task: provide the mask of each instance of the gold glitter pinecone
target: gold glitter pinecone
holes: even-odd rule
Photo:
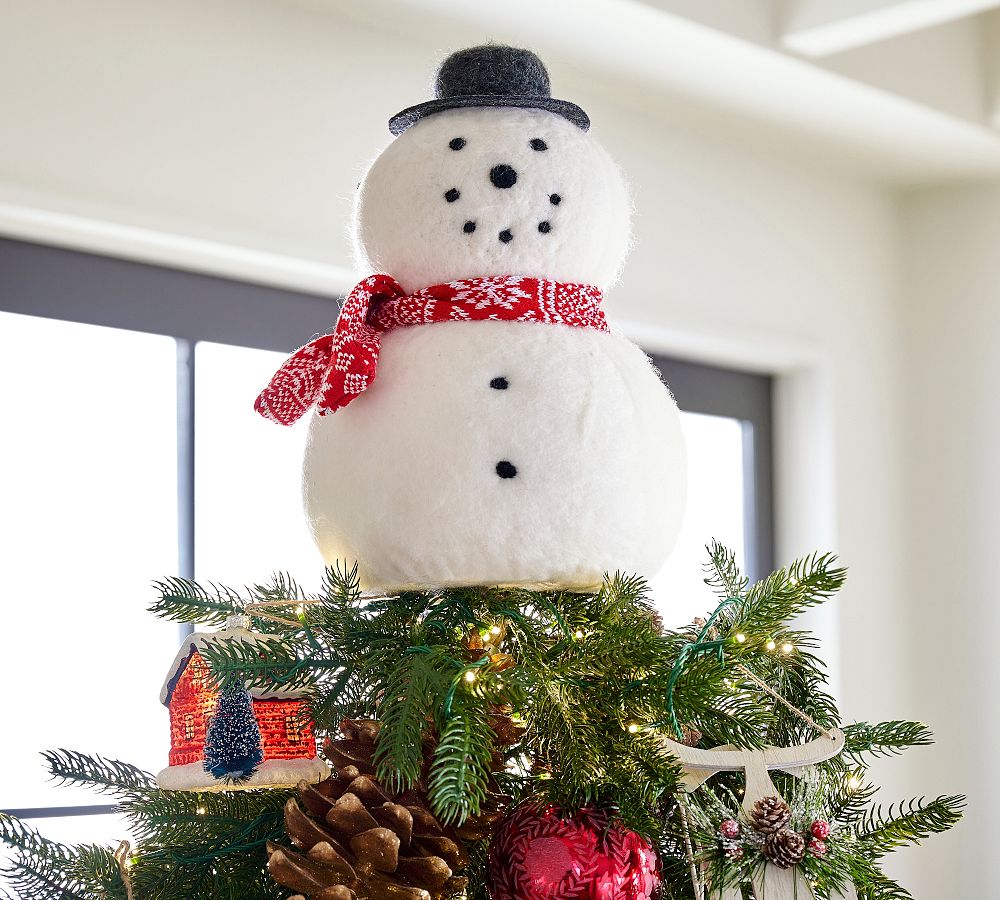
[[[377,779],[373,759],[378,723],[367,721],[346,721],[341,726],[342,738],[326,742],[325,751],[337,774],[316,785],[300,782],[298,798],[290,798],[285,807],[285,827],[297,850],[269,844],[269,871],[275,882],[316,900],[443,900],[462,890],[468,881],[460,874],[469,862],[463,841],[486,838],[503,815],[506,798],[491,796],[488,808],[458,828],[443,826],[431,812],[422,783],[403,793],[391,794]]]
[[[790,807],[783,799],[777,796],[772,796],[758,799],[749,812],[749,819],[755,830],[763,834],[768,835],[780,832],[791,822],[792,813]]]
[[[785,829],[767,836],[763,845],[762,851],[765,857],[773,864],[783,869],[791,868],[803,860],[806,850],[806,841],[802,835],[790,829]]]

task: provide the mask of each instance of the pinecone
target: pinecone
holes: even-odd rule
[[[762,848],[762,852],[769,861],[780,868],[787,869],[796,865],[803,860],[806,850],[806,843],[804,837],[797,832],[787,828],[767,836]]]
[[[782,831],[790,822],[792,814],[789,805],[781,798],[777,796],[772,796],[758,799],[749,812],[749,819],[755,830],[763,834],[768,835]]]
[[[681,724],[681,730],[683,735],[680,741],[683,745],[690,747],[696,747],[703,737],[703,733],[695,726],[687,724]]]
[[[458,828],[443,827],[431,812],[421,786],[393,796],[378,781],[372,759],[379,725],[368,721],[345,721],[341,727],[343,739],[327,741],[325,752],[338,773],[317,785],[300,782],[298,798],[290,798],[285,807],[285,823],[290,838],[302,852],[270,844],[268,868],[273,879],[287,888],[304,893],[315,900],[443,900],[464,888],[468,881],[459,874],[469,861],[462,841],[484,838],[503,815],[499,797],[493,798],[496,806]]]

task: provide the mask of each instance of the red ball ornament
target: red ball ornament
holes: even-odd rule
[[[824,820],[815,820],[811,826],[811,833],[814,838],[820,841],[825,841],[830,836],[831,830],[830,824]]]
[[[733,819],[727,819],[722,821],[719,827],[719,833],[723,838],[732,840],[740,837],[741,829],[739,823]]]
[[[808,847],[809,852],[815,857],[824,857],[826,854],[828,849],[826,843],[822,840],[814,838],[809,842]]]
[[[570,816],[561,815],[559,807],[524,804],[513,811],[499,827],[490,846],[491,897],[495,900],[649,900],[661,883],[659,861],[654,848],[642,837],[611,821],[607,813],[585,808]]]

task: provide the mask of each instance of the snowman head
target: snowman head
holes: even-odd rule
[[[355,206],[355,242],[361,266],[393,276],[407,292],[446,281],[497,275],[528,275],[557,281],[585,283],[607,288],[615,279],[627,254],[631,206],[624,180],[611,158],[589,133],[589,120],[579,106],[549,97],[548,75],[541,61],[529,51],[487,45],[450,55],[439,70],[435,100],[405,110],[389,121],[396,138],[373,163],[360,186]]]

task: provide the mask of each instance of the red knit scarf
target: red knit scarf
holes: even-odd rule
[[[255,410],[268,419],[287,426],[297,420],[315,404],[320,415],[331,413],[351,402],[369,386],[375,378],[382,333],[398,327],[439,322],[488,320],[551,323],[609,331],[601,306],[602,291],[590,285],[549,281],[530,277],[505,276],[468,279],[430,286],[407,295],[392,277],[374,274],[359,283],[345,300],[333,332],[317,338],[294,352],[275,374],[255,403]]]

